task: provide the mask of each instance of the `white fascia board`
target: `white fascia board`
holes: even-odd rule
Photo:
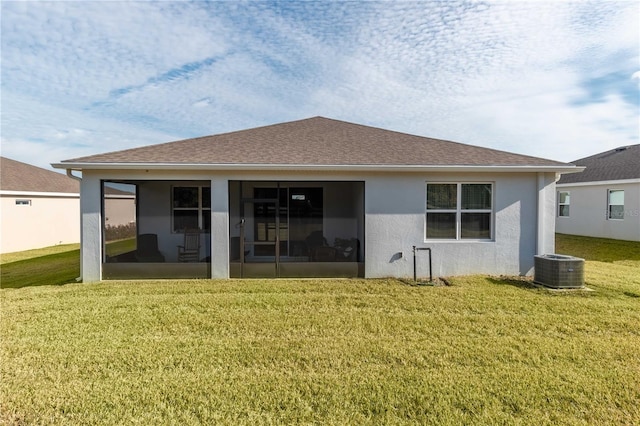
[[[627,179],[625,180],[614,180],[600,181],[580,182],[559,184],[555,185],[559,188],[570,187],[595,186],[606,186],[628,184],[640,183],[640,179]]]
[[[68,198],[71,197],[79,197],[79,193],[71,193],[49,192],[22,191],[0,190],[0,195],[6,196],[10,196],[29,197],[29,196],[36,197],[59,197],[57,198],[64,197]]]
[[[484,166],[472,165],[359,165],[318,165],[296,164],[201,164],[171,163],[53,163],[52,167],[70,170],[189,170],[242,171],[369,171],[392,172],[545,172],[568,173],[580,172],[585,168],[574,166],[504,166],[488,165]]]

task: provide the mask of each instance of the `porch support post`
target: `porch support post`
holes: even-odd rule
[[[229,196],[228,179],[218,178],[211,180],[211,257],[211,278],[229,278]]]
[[[554,253],[555,249],[555,173],[537,173],[538,206],[537,219],[537,237],[536,254],[540,255],[545,254]]]
[[[98,177],[83,173],[83,177],[80,185],[81,191],[80,201],[81,217],[81,276],[83,283],[101,281],[102,235],[101,205],[102,197],[101,182]]]

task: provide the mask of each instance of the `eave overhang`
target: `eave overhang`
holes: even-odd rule
[[[4,196],[27,197],[46,197],[67,198],[80,197],[78,192],[71,193],[65,192],[50,192],[38,191],[16,190],[0,190],[0,195]]]
[[[640,178],[635,179],[623,179],[613,180],[591,181],[582,182],[564,183],[557,183],[556,186],[561,187],[571,187],[594,186],[608,186],[615,185],[636,184],[640,183]]]
[[[64,162],[51,164],[54,168],[79,171],[88,170],[171,170],[200,171],[204,170],[217,171],[322,171],[349,172],[497,172],[504,173],[523,172],[527,173],[538,172],[572,173],[583,172],[584,167],[569,165],[551,165],[545,166],[535,165],[404,165],[354,164],[325,165],[319,164],[226,164],[178,163],[108,163]]]

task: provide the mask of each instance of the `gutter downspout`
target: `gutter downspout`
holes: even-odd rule
[[[82,257],[83,237],[83,231],[82,208],[79,197],[80,217],[80,254]],[[73,169],[66,169],[66,175],[70,178],[80,182],[80,193],[81,191],[81,186],[82,178],[77,176],[73,175]],[[83,263],[81,257],[80,262],[80,276],[76,278],[76,282],[81,282],[83,274]]]
[[[80,182],[82,181],[82,178],[74,175],[72,174],[73,170],[71,169],[66,169],[66,175],[71,178]]]

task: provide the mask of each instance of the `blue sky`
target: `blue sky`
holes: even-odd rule
[[[399,131],[565,161],[569,161],[623,145],[640,143],[640,3],[636,1],[600,1],[426,2],[301,2],[119,2],[1,2],[1,155],[47,168],[50,163],[75,157],[295,120],[319,115]]]

